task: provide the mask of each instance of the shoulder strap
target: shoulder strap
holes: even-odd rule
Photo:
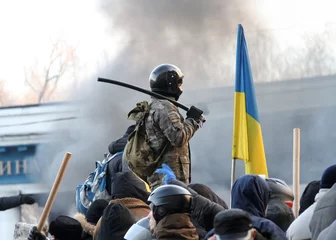
[[[108,163],[109,162],[117,156],[121,155],[121,153],[122,155],[124,151],[121,151],[116,153],[110,157],[107,158],[109,159],[105,162]]]

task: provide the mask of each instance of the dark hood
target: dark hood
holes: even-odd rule
[[[269,204],[267,209],[266,218],[272,221],[273,222],[278,226],[285,232],[286,232],[288,228],[295,219],[294,213],[293,212],[291,208],[283,202],[279,200],[271,200]]]
[[[220,205],[226,209],[228,209],[228,207],[224,200],[220,198],[217,194],[210,189],[210,188],[203,184],[196,183],[194,184],[189,184],[188,187],[192,189],[202,196]]]
[[[269,201],[270,195],[270,189],[267,183],[263,179],[258,176],[254,175],[246,175],[238,179],[237,179],[233,186],[232,191],[232,208],[238,208],[244,210],[250,214],[259,217],[265,217],[267,205]]]
[[[97,240],[104,240],[108,239],[119,240],[123,240],[125,235],[128,230],[136,221],[132,214],[127,208],[120,204],[116,203],[112,203],[107,206],[102,216],[101,221],[100,229],[97,236]]]
[[[232,208],[238,208],[246,211],[251,215],[253,227],[257,229],[262,235],[267,236],[271,239],[278,240],[283,240],[287,239],[285,234],[276,224],[269,220],[265,218],[266,213],[266,209],[270,198],[271,193],[268,183],[260,177],[256,175],[246,175],[238,179],[237,179],[233,186],[232,191]]]
[[[115,154],[115,153],[123,151],[127,143],[128,137],[130,133],[134,131],[135,127],[135,125],[130,125],[122,137],[111,143],[108,147],[108,149],[111,154]]]
[[[300,206],[299,215],[305,211],[308,208],[315,202],[315,197],[318,192],[319,192],[320,188],[320,182],[319,180],[317,181],[313,181],[308,184],[304,190],[300,199]]]
[[[129,198],[136,198],[142,200],[143,202],[147,202],[147,200],[150,194],[150,189],[148,185],[134,174],[131,171],[127,172],[117,173],[113,183],[112,184],[111,193],[112,199]]]

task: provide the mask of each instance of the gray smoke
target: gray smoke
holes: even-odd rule
[[[83,81],[73,94],[80,118],[68,127],[70,131],[56,135],[63,140],[61,145],[56,143],[42,151],[45,157],[47,152],[54,159],[46,178],[51,184],[65,151],[73,152],[71,163],[62,186],[68,189],[75,189],[76,185],[82,183],[86,177],[94,168],[94,162],[102,159],[109,143],[122,135],[131,122],[126,119],[127,113],[137,101],[148,100],[148,96],[115,86],[96,82],[98,76],[116,79],[148,88],[148,75],[154,67],[162,63],[172,63],[180,67],[185,72],[184,93],[181,98],[181,102],[198,105],[204,97],[213,103],[200,105],[205,109],[209,107],[208,121],[204,127],[197,132],[191,143],[192,153],[193,181],[207,184],[223,195],[223,189],[227,189],[229,185],[231,160],[232,112],[233,102],[224,98],[233,97],[233,89],[231,96],[227,94],[221,99],[211,99],[203,89],[234,85],[235,48],[237,24],[241,23],[244,27],[250,55],[255,82],[264,82],[275,80],[298,78],[309,76],[329,74],[335,71],[331,65],[334,59],[317,36],[308,36],[300,51],[290,49],[280,52],[272,31],[253,31],[264,27],[251,4],[243,0],[233,2],[214,0],[203,1],[199,0],[161,1],[141,0],[114,0],[112,1],[101,1],[101,11],[110,22],[110,27],[106,30],[113,36],[121,33],[126,36],[120,44],[127,45],[114,60],[106,63],[106,68],[97,71],[96,75],[90,77],[89,81]],[[218,115],[227,116],[224,124]],[[271,142],[273,137],[267,137],[268,132],[265,137]],[[328,38],[323,34],[324,41]]]

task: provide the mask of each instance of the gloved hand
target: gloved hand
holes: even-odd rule
[[[200,123],[201,119],[203,123],[203,115],[202,117],[203,111],[199,109],[194,106],[191,106],[189,110],[188,110],[186,114],[187,116],[187,118],[191,118],[195,120],[196,122]]]
[[[38,232],[37,233],[37,228],[35,225],[31,230],[27,239],[28,240],[47,240],[47,239],[42,233]]]
[[[26,195],[20,194],[20,203],[23,204],[30,204],[30,205],[35,203],[35,199],[32,197],[28,195]]]
[[[157,169],[155,172],[155,173],[162,174],[164,175],[163,182],[165,184],[167,184],[172,180],[176,179],[176,177],[173,171],[168,165],[164,164],[162,164],[162,168]]]

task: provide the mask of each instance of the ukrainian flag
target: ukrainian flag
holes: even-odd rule
[[[243,27],[239,24],[238,27],[237,48],[236,55],[236,80],[235,85],[234,108],[233,140],[232,149],[232,158],[246,161],[245,162],[245,174],[262,174],[268,177],[268,174],[261,127],[259,121],[257,105],[254,91],[254,87],[248,52],[247,45],[245,40]]]

